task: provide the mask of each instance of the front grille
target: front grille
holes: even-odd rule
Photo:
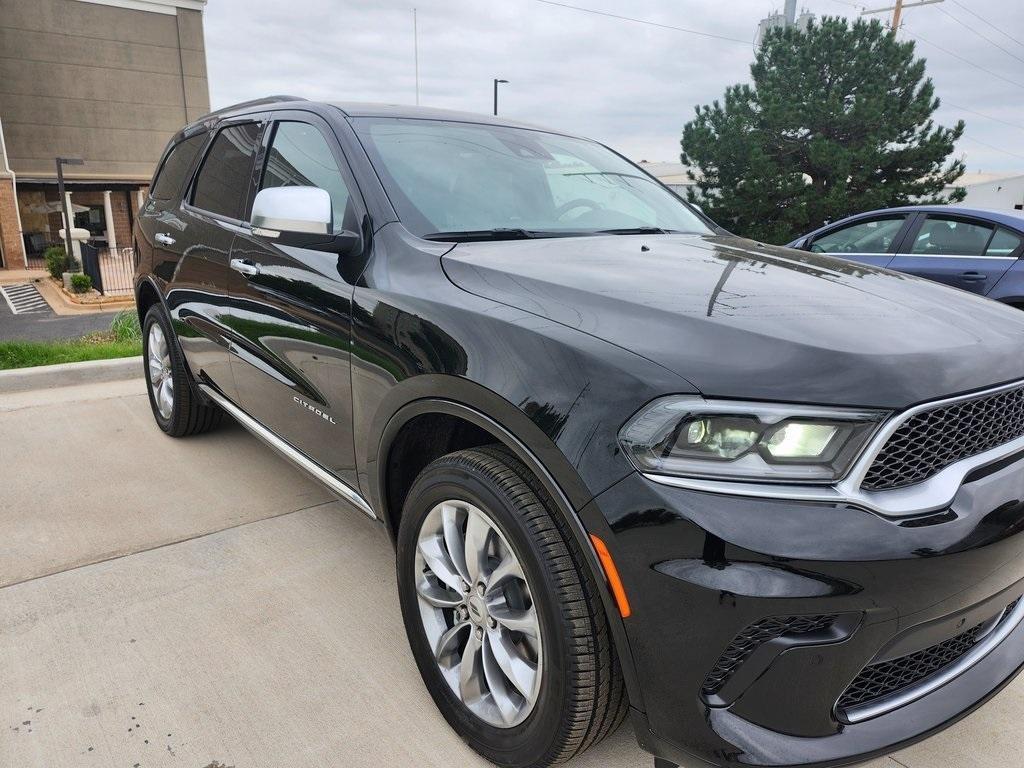
[[[899,658],[870,665],[864,668],[843,694],[838,703],[838,709],[848,709],[898,692],[927,678],[958,660],[975,646],[984,634],[980,631],[990,623],[990,619],[974,626],[959,635],[925,649]],[[1016,606],[1015,602],[1006,609],[1007,614]]]
[[[837,619],[837,615],[813,615],[811,616],[791,616],[766,618],[748,626],[733,640],[706,678],[702,687],[703,694],[711,695],[717,693],[743,662],[763,644],[783,636],[799,635],[829,629]]]
[[[953,463],[1004,444],[1024,435],[1024,385],[1013,389],[920,412],[912,416],[897,428],[873,462],[861,484],[867,490],[885,490],[909,486],[927,479]]]

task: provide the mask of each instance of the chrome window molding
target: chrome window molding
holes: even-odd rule
[[[712,493],[772,499],[854,505],[887,517],[908,517],[944,509],[951,503],[968,475],[976,469],[1024,450],[1024,436],[976,455],[961,460],[945,468],[926,480],[911,486],[883,491],[865,491],[860,487],[869,468],[893,433],[908,419],[921,412],[1018,388],[1024,385],[1024,379],[1004,385],[920,404],[903,411],[884,422],[845,477],[832,485],[761,483],[663,475],[654,473],[643,473],[647,479],[665,485]]]
[[[968,671],[982,660],[1005,640],[1014,631],[1024,618],[1024,598],[1011,609],[1005,609],[996,621],[995,626],[972,648],[955,662],[913,685],[869,703],[837,711],[840,721],[850,724],[856,724],[882,715],[914,702],[932,693]]]
[[[327,487],[337,495],[354,506],[372,519],[377,519],[377,515],[362,495],[317,463],[310,459],[249,415],[207,384],[199,384],[199,389],[255,436]]]

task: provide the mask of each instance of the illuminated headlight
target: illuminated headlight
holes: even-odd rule
[[[653,401],[629,420],[619,433],[620,445],[637,469],[644,472],[682,476],[723,479],[828,483],[843,478],[887,413],[879,411],[824,408],[790,405],[706,400],[693,396],[670,396]]]

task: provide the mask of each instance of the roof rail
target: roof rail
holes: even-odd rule
[[[288,95],[274,95],[248,101],[233,104],[211,112],[199,118],[193,122],[199,122],[214,117],[241,109],[246,108],[283,102],[298,101],[304,101],[308,100],[302,97]]]

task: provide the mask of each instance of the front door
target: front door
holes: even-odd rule
[[[817,236],[806,246],[808,250],[878,267],[888,267],[893,258],[896,247],[907,225],[908,215],[903,213],[861,219],[829,230]]]
[[[986,296],[1017,259],[1011,255],[1013,249],[1006,246],[1008,231],[998,228],[989,222],[956,215],[943,213],[925,215],[891,264],[891,268],[930,279]]]
[[[257,420],[350,485],[357,486],[352,438],[350,366],[351,304],[353,285],[344,278],[344,259],[333,253],[276,244],[273,239],[256,235],[248,228],[233,242],[232,262],[246,273],[245,287],[233,305],[233,327],[240,340],[232,361],[241,406]],[[334,232],[359,230],[363,207],[355,195],[350,173],[329,125],[306,112],[274,114],[275,122],[264,142],[266,152],[259,188],[296,185],[323,188],[331,194]]]

